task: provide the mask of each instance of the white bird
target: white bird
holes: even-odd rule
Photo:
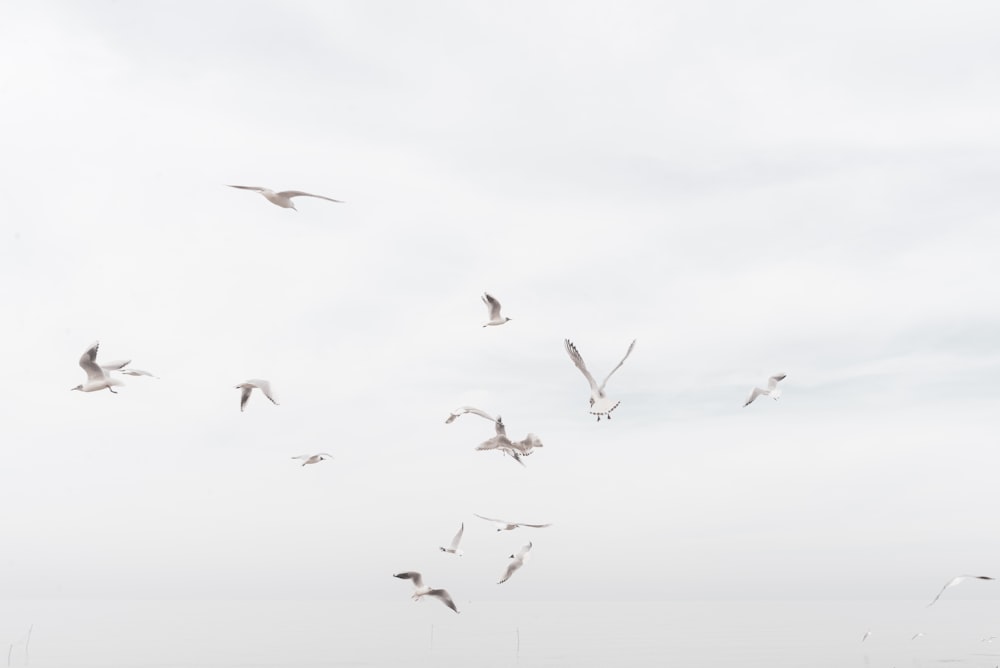
[[[955,577],[945,584],[939,592],[927,607],[929,607],[933,605],[947,589],[960,583],[966,580],[974,579],[985,580],[994,580],[995,578],[987,576],[965,575]]]
[[[867,629],[861,641],[862,642],[864,642],[871,634],[870,628],[868,631]]]
[[[304,460],[302,466],[319,463],[327,458],[333,459],[333,456],[327,453],[319,453],[315,454],[305,454],[292,457],[292,459],[299,459]]]
[[[276,192],[267,188],[235,185],[229,185],[229,187],[254,191],[258,193],[277,206],[297,210],[291,198],[301,196],[305,196],[317,198],[338,203],[343,203],[342,201],[323,196],[295,190]]]
[[[424,596],[431,596],[439,599],[448,607],[457,613],[459,612],[448,592],[444,589],[432,589],[424,585],[421,573],[417,572],[403,572],[405,573],[394,574],[394,577],[402,579],[410,579],[414,585],[415,589],[411,597],[415,602]]]
[[[513,442],[507,437],[505,427],[500,416],[495,421],[496,436],[478,445],[476,450],[481,451],[497,449],[510,456],[524,467],[521,457],[530,455],[536,447],[543,447],[542,441],[534,434],[530,433],[521,441]]]
[[[511,320],[509,317],[501,317],[500,313],[501,305],[499,301],[487,292],[483,292],[482,301],[487,305],[490,320],[483,324],[483,327],[492,326],[499,326]]]
[[[923,636],[927,635],[923,632],[918,632],[913,636],[911,637],[911,641]]]
[[[787,376],[783,373],[779,373],[769,378],[766,390],[755,386],[752,390],[744,405],[744,408],[754,401],[757,397],[763,395],[772,397],[775,401],[781,396],[781,392],[777,387],[777,383]]]
[[[551,526],[551,523],[541,524],[533,524],[510,522],[503,520],[485,517],[474,513],[474,515],[480,518],[494,523],[500,526],[497,531],[513,530],[519,527],[543,528]]]
[[[453,538],[449,547],[448,548],[442,547],[439,548],[441,551],[459,556],[463,556],[463,551],[457,548],[460,542],[464,533],[464,521],[461,525],[460,529]]]
[[[590,413],[597,416],[599,422],[602,415],[610,419],[611,413],[621,402],[613,401],[606,396],[604,389],[611,376],[617,371],[632,352],[636,341],[632,341],[625,355],[615,368],[609,373],[599,387],[593,377],[587,369],[576,347],[569,339],[565,339],[565,346],[571,360],[583,374],[589,383],[591,390],[590,404],[591,408]]]
[[[85,392],[98,391],[107,388],[111,393],[116,393],[111,386],[124,385],[122,381],[111,377],[106,369],[96,363],[96,359],[100,342],[94,342],[91,347],[86,350],[79,360],[79,364],[87,374],[87,382],[70,389]]]
[[[269,400],[276,405],[278,405],[272,394],[270,383],[266,380],[260,379],[250,379],[234,387],[242,390],[241,397],[240,408],[242,412],[254,388],[260,389]]]
[[[507,581],[512,575],[515,572],[523,566],[530,550],[532,549],[532,544],[530,541],[527,545],[523,546],[517,554],[511,554],[509,558],[513,560],[507,566],[504,576],[497,584],[501,584]]]
[[[498,419],[477,408],[469,406],[462,406],[452,411],[446,420],[446,424],[451,423],[463,414],[472,413],[494,422]]]

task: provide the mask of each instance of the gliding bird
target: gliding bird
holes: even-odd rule
[[[582,358],[575,346],[569,339],[565,339],[565,347],[572,361],[583,374],[591,387],[590,408],[590,413],[596,415],[598,423],[602,416],[611,417],[611,412],[619,405],[621,401],[612,401],[606,395],[604,389],[611,376],[617,371],[632,352],[636,341],[632,341],[625,355],[615,368],[609,373],[599,387],[586,367]]]
[[[432,589],[424,585],[421,573],[417,572],[406,572],[398,574],[394,574],[394,577],[402,579],[410,579],[414,585],[415,589],[411,597],[415,602],[424,596],[431,596],[439,599],[448,607],[457,613],[459,612],[448,592],[443,589]]]
[[[293,190],[276,192],[267,188],[235,185],[229,185],[229,187],[254,191],[260,194],[272,203],[280,207],[297,210],[291,198],[301,196],[305,196],[317,198],[338,203],[343,203],[342,201],[319,195],[311,194],[306,192]]]
[[[543,528],[551,526],[551,523],[541,524],[531,524],[510,522],[503,520],[485,517],[474,513],[474,515],[480,518],[494,523],[500,526],[496,531],[506,531],[513,530],[519,527]]]
[[[487,292],[483,292],[482,300],[486,305],[488,309],[490,319],[482,327],[493,326],[503,325],[512,319],[508,317],[501,317],[500,313],[501,305],[499,301]]]
[[[327,458],[333,459],[333,456],[327,453],[318,453],[313,455],[305,454],[291,457],[294,459],[299,459],[304,460],[301,466],[305,466],[311,464],[315,464],[325,460]]]
[[[463,551],[457,548],[460,542],[464,533],[464,521],[459,530],[452,540],[449,548],[441,547],[439,549],[444,552],[458,556],[463,556]]]
[[[754,387],[751,392],[744,405],[744,408],[754,401],[757,397],[763,395],[772,397],[775,401],[781,396],[781,392],[777,387],[777,383],[787,377],[785,373],[779,373],[769,378],[767,388]]]
[[[530,541],[527,545],[523,546],[517,554],[511,554],[509,558],[513,560],[508,565],[504,575],[498,584],[501,584],[507,581],[512,575],[515,572],[523,566],[528,554],[532,548],[532,544]]]
[[[79,360],[79,365],[87,374],[87,382],[70,389],[85,392],[95,392],[106,388],[112,393],[116,393],[112,386],[125,384],[121,381],[111,377],[106,369],[96,363],[96,359],[99,346],[99,342],[94,342],[91,347],[86,350]],[[122,366],[128,363],[126,360]]]
[[[962,575],[955,577],[943,586],[939,593],[935,597],[927,607],[929,607],[933,605],[947,589],[969,579],[990,580],[994,580],[995,578],[987,576]]]
[[[240,409],[242,412],[254,388],[260,389],[269,400],[276,405],[278,405],[272,394],[270,383],[266,380],[260,379],[250,379],[234,387],[242,390],[241,396]]]

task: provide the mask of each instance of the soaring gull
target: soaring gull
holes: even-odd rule
[[[754,401],[760,395],[771,396],[776,401],[781,395],[781,390],[777,389],[777,383],[787,377],[785,373],[779,373],[769,378],[766,389],[755,386],[752,390],[744,405],[744,408]]]
[[[618,406],[620,402],[609,399],[604,390],[606,384],[612,375],[617,371],[632,352],[636,341],[632,341],[625,355],[615,368],[609,373],[602,383],[598,386],[595,380],[588,370],[576,347],[569,339],[565,339],[565,347],[570,358],[587,380],[591,388],[590,407],[590,413],[596,415],[599,422],[602,415],[610,419],[612,411]]]
[[[483,292],[482,299],[487,306],[490,319],[482,327],[493,326],[503,325],[512,319],[508,317],[500,317],[501,304],[498,300],[487,292]]]
[[[240,409],[242,412],[254,388],[260,389],[269,400],[276,405],[279,403],[274,399],[269,381],[261,379],[250,379],[234,387],[242,390],[241,396]]]
[[[292,459],[299,459],[303,460],[302,466],[318,463],[328,458],[332,459],[334,457],[327,453],[319,453],[315,454],[305,454],[292,457]]]
[[[498,525],[497,531],[513,530],[519,527],[543,528],[551,526],[551,523],[541,524],[532,524],[511,522],[499,519],[485,517],[474,513],[475,516],[494,523]]]
[[[438,599],[455,612],[459,612],[448,592],[444,589],[432,589],[424,585],[421,573],[412,571],[393,575],[397,578],[411,580],[415,588],[411,597],[415,602],[424,596],[430,596]]]
[[[945,584],[932,601],[928,604],[927,608],[931,606],[941,597],[945,590],[966,580],[974,579],[985,580],[994,580],[995,578],[987,576],[967,575],[961,575],[953,578]]]
[[[234,185],[230,185],[229,187],[254,191],[258,193],[277,206],[297,210],[292,200],[293,197],[305,196],[317,198],[338,203],[344,202],[324,196],[293,190],[276,192],[270,189],[261,187]]]
[[[462,556],[463,552],[458,546],[464,534],[464,521],[461,525],[459,530],[453,538],[449,547],[448,548],[440,547],[439,549],[445,553],[454,554],[458,556]]]
[[[94,392],[107,388],[111,393],[116,393],[111,386],[124,385],[122,381],[111,377],[106,369],[96,363],[96,359],[100,342],[94,342],[83,354],[80,359],[79,364],[87,374],[87,381],[70,389],[85,392]],[[129,362],[125,361],[122,367]],[[111,364],[119,364],[118,361]]]
[[[528,554],[532,548],[532,543],[530,542],[521,548],[517,554],[511,554],[510,557],[511,561],[507,567],[504,575],[498,584],[501,584],[507,581],[512,575],[515,572],[523,566]]]

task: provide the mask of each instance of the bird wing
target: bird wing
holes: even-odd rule
[[[485,520],[499,524],[506,525],[510,524],[510,523],[500,519],[490,518],[474,513],[475,516]]]
[[[592,391],[597,391],[598,387],[593,377],[587,369],[583,360],[575,346],[569,339],[565,339],[565,347],[571,359],[576,366],[584,375],[591,387]]]
[[[502,436],[495,436],[482,443],[476,447],[477,451],[493,450],[503,446],[505,443],[509,443],[509,440]]]
[[[529,454],[531,450],[537,447],[543,447],[543,444],[537,435],[533,433],[528,433],[526,437],[522,441],[511,444],[516,448],[522,452],[522,454]]]
[[[460,530],[456,534],[452,540],[450,546],[450,550],[456,550],[461,540],[464,533],[464,521],[461,525]]]
[[[393,575],[394,577],[402,579],[410,579],[416,588],[422,588],[423,586],[422,576],[420,572],[415,572],[411,571]]]
[[[339,203],[343,203],[342,201],[330,198],[325,196],[317,195],[301,191],[289,190],[291,191],[282,191],[277,193],[276,195],[290,198],[300,196],[306,196],[323,199],[329,201]]]
[[[785,378],[787,374],[781,373],[773,376],[769,378],[768,383],[768,390],[773,390],[777,388],[777,383]]]
[[[529,543],[521,548],[517,554],[517,559],[523,560],[524,556],[528,554],[533,547],[533,543],[529,541]],[[527,526],[532,526],[530,525],[524,525]],[[544,526],[549,526],[547,525],[541,525]]]
[[[131,362],[131,360],[115,360],[113,361],[104,363],[99,365],[102,369],[108,371],[117,371],[121,370]]]
[[[745,407],[751,403],[759,396],[763,393],[762,389],[758,387],[754,387],[752,390],[745,403],[744,406]]]
[[[436,597],[444,603],[448,607],[457,613],[459,612],[448,592],[444,589],[430,589],[425,595]]]
[[[254,191],[259,193],[267,190],[266,188],[250,186],[232,185],[227,186],[240,189],[244,189]]]
[[[462,415],[468,413],[473,413],[496,423],[497,419],[485,412],[477,408],[470,406],[462,406],[452,411],[448,418],[446,420],[446,424],[450,423]]]
[[[252,387],[246,386],[241,388],[242,392],[241,393],[240,410],[243,411],[246,404],[250,396],[252,391]]]
[[[501,304],[497,299],[488,293],[484,291],[482,299],[488,308],[490,320],[496,320],[500,319]]]
[[[521,458],[521,453],[514,449],[510,448],[503,448],[502,452],[511,456],[517,463],[526,468],[526,466]]]
[[[932,606],[940,597],[944,592],[948,588],[957,583],[958,578],[955,578],[944,585],[932,601],[928,604],[927,608],[928,607]]]
[[[246,382],[259,388],[270,401],[276,405],[278,405],[278,403],[275,399],[272,393],[272,389],[269,381],[262,379],[253,379]]]
[[[497,584],[501,584],[507,581],[512,575],[515,572],[523,565],[523,561],[519,558],[515,558],[515,559],[508,563],[505,573],[501,580]]]
[[[518,526],[534,528],[545,528],[551,526],[551,523],[541,524],[532,524],[518,523]],[[530,549],[530,542],[529,544],[528,549]]]
[[[614,367],[604,380],[600,386],[600,390],[603,390],[606,384],[612,375],[623,365],[624,361],[628,358],[632,351],[637,340],[633,340],[630,345],[625,355],[615,368]]]
[[[119,372],[126,375],[135,376],[146,376],[155,378],[159,378],[151,373],[147,371],[139,369],[131,368],[127,368],[123,369],[120,369]]]
[[[106,377],[104,370],[96,363],[96,358],[99,346],[99,342],[95,342],[81,357],[78,364],[87,372],[88,380],[100,380]]]

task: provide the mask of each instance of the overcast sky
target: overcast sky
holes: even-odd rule
[[[459,600],[735,598],[928,598],[957,573],[1000,575],[1000,540],[996,530],[1000,272],[1000,83],[1000,6],[993,2],[434,2],[95,2],[4,3],[0,9],[0,299],[8,357],[0,393],[0,588],[6,598],[406,598],[410,588],[389,574],[415,569]],[[473,451],[493,427],[473,415],[445,425],[449,410],[467,402],[502,417],[512,438],[535,432],[545,444],[522,467],[497,453]],[[97,339],[102,360],[127,358],[162,378],[128,378],[118,394],[68,392],[85,378],[77,359]],[[599,424],[587,412],[588,386],[562,348],[571,339],[600,379],[637,338],[636,350],[607,386],[621,407]],[[306,190],[347,202],[300,198],[293,212],[226,183]],[[281,406],[255,394],[241,414],[237,382],[270,378]],[[782,398],[741,407],[751,387],[786,372]],[[510,553],[532,539],[532,560],[507,583],[496,586]],[[511,323],[484,329],[483,290],[498,296]],[[472,513],[554,526],[499,533]],[[463,521],[466,527],[462,559],[440,553]],[[320,450],[336,458],[304,469],[289,457]],[[955,598],[1000,595],[987,585],[948,591]]]

